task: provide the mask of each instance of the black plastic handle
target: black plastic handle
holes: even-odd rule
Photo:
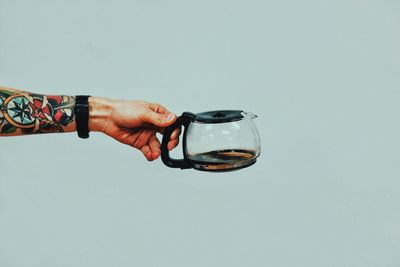
[[[164,130],[161,147],[161,159],[165,165],[172,168],[176,168],[187,169],[192,167],[191,163],[187,160],[185,152],[186,148],[186,130],[191,121],[194,116],[194,114],[188,112],[184,112],[181,117],[180,115],[175,122]],[[183,159],[174,159],[170,157],[168,147],[168,143],[170,140],[171,135],[174,130],[182,126],[184,126],[183,138],[182,139],[183,155]]]

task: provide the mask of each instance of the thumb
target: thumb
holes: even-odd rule
[[[164,114],[160,114],[150,110],[144,115],[143,120],[143,121],[154,125],[160,127],[166,127],[170,125],[176,120],[176,116],[174,114],[170,113]]]

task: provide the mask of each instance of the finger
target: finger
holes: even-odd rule
[[[149,146],[147,145],[146,145],[142,147],[141,150],[143,154],[148,161],[149,161],[153,160],[151,158],[151,151]]]
[[[159,127],[152,125],[148,124],[150,125],[147,125],[147,128],[152,130],[163,135],[165,130],[165,127]]]
[[[181,129],[180,128],[176,128],[172,134],[171,135],[170,139],[175,139],[179,137],[181,133]],[[164,135],[165,129],[166,128],[154,127],[152,129],[161,134]]]
[[[172,150],[173,149],[177,146],[178,146],[179,142],[179,139],[176,139],[169,141],[167,146],[168,150]]]
[[[149,106],[150,104],[150,109],[155,112],[157,113],[164,114],[169,114],[173,112],[171,112],[166,108],[160,104],[154,103],[150,103]]]
[[[147,145],[148,141],[150,137],[153,133],[152,131],[145,130],[141,130],[134,143],[132,146],[136,148],[140,148],[146,145]]]
[[[170,139],[173,140],[179,138],[181,131],[181,129],[180,128],[176,128],[172,133]]]
[[[172,113],[168,114],[160,114],[150,110],[143,115],[142,119],[144,122],[149,123],[158,127],[162,127],[163,128],[168,126],[175,122],[176,118],[177,117],[173,114]]]
[[[149,140],[149,146],[151,150],[151,155],[153,160],[157,159],[160,155],[161,154],[160,147],[161,146],[160,142],[156,136],[154,135],[152,135]]]

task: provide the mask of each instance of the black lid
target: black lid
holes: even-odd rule
[[[220,123],[237,121],[243,119],[242,110],[214,110],[216,111],[211,111],[199,113],[195,114],[195,118],[194,116],[193,121],[197,122],[206,123]]]

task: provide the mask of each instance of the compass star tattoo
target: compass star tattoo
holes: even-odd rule
[[[25,134],[30,133],[42,133],[63,132],[65,127],[74,121],[74,114],[75,98],[71,96],[48,96],[35,94],[24,92],[17,92],[4,90],[0,90],[0,133],[11,134],[20,131]]]
[[[25,123],[28,121],[32,121],[32,111],[29,106],[27,98],[23,97],[18,97],[20,98],[14,98],[14,100],[9,103],[8,112],[11,116],[13,120],[18,121],[21,123]]]

